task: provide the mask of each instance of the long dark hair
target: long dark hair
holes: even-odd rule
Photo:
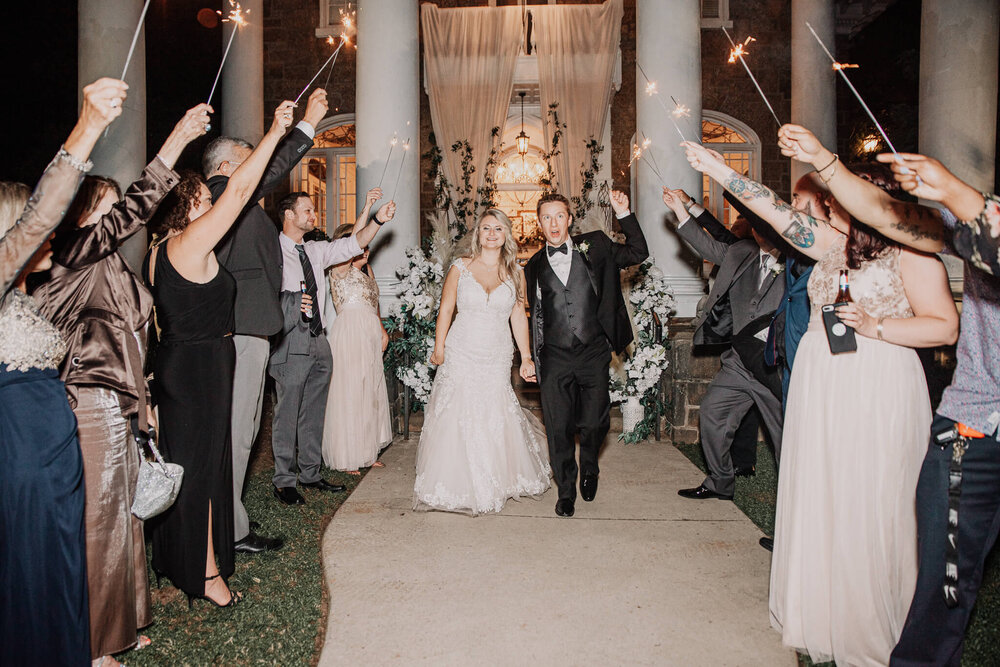
[[[852,217],[846,245],[847,265],[849,269],[860,269],[863,262],[869,262],[881,256],[889,250],[901,248],[900,245]],[[902,189],[897,181],[893,178],[891,170],[887,165],[880,163],[864,163],[848,167],[852,172],[880,188],[891,196],[902,201],[913,200]]]

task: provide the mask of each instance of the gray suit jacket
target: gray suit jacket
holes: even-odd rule
[[[776,310],[784,295],[784,280],[776,280],[776,274],[770,272],[758,289],[759,246],[752,240],[742,240],[732,244],[727,244],[713,239],[693,218],[677,229],[678,233],[700,257],[719,265],[719,271],[707,302],[705,312],[695,321],[696,329],[693,342],[697,344],[728,343],[735,333],[757,318]]]
[[[279,296],[283,319],[281,334],[272,348],[270,359],[270,364],[282,364],[286,362],[288,355],[307,355],[310,351],[310,340],[311,336],[308,323],[303,320],[301,314],[301,306],[302,296],[301,292],[281,291]]]

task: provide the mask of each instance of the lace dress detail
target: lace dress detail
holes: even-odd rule
[[[0,311],[0,364],[5,364],[12,370],[27,371],[31,369],[57,369],[66,353],[67,346],[58,329],[41,316],[36,303],[32,297],[15,288],[10,291],[3,302],[3,307]]]
[[[365,303],[375,310],[378,306],[379,294],[377,283],[367,273],[352,266],[344,276],[338,276],[334,269],[330,271],[329,279],[332,301],[338,313],[347,305],[355,303]]]
[[[845,239],[839,240],[816,264],[808,283],[811,308],[810,324],[800,343],[792,371],[783,434],[770,587],[771,624],[782,633],[783,643],[809,654],[814,662],[834,661],[839,665],[885,665],[900,634],[915,587],[917,570],[916,521],[913,501],[931,419],[930,403],[923,371],[914,349],[857,335],[857,352],[832,355],[829,350],[820,309],[837,297],[839,271],[846,267]],[[900,274],[898,250],[892,250],[848,273],[852,299],[872,317],[902,318],[913,317]]]
[[[427,406],[417,457],[417,474],[414,492],[414,509],[435,509],[476,514],[500,511],[508,498],[540,495],[548,488],[551,471],[543,447],[545,440],[540,423],[519,405],[511,384],[511,368],[514,349],[509,319],[516,300],[513,281],[505,281],[488,293],[468,269],[463,260],[458,260],[457,314],[445,340],[445,361],[438,369]]]

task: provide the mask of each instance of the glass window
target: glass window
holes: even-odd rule
[[[355,128],[353,122],[328,128],[315,136],[314,146],[297,166],[292,175],[292,189],[306,192],[312,197],[317,213],[317,228],[329,235],[341,224],[354,222],[356,217],[356,189]]]
[[[703,114],[703,143],[710,144],[712,148],[722,154],[727,164],[737,172],[756,180],[760,180],[760,145],[759,140],[750,128],[736,119],[721,113],[705,110]],[[739,214],[724,198],[724,188],[706,176],[703,176],[703,206],[728,227],[732,225]]]

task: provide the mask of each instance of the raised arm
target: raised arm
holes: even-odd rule
[[[356,227],[352,232],[361,248],[367,247],[374,238],[381,226],[393,219],[396,208],[395,201],[391,201],[379,208],[372,218],[373,224],[365,224],[360,230]]]
[[[292,120],[293,102],[285,101],[276,109],[271,127],[254,150],[231,176],[225,190],[209,211],[192,221],[178,237],[168,240],[167,250],[170,254],[170,260],[181,274],[188,279],[207,278],[214,274],[216,261],[212,250],[230,228],[251,197],[274,149]]]
[[[26,263],[59,224],[73,199],[85,173],[91,166],[87,161],[93,148],[104,129],[121,113],[128,86],[124,82],[103,77],[83,89],[84,100],[78,121],[60,151],[44,172],[17,223],[0,238],[0,294],[6,294]]]
[[[526,281],[523,271],[520,267],[515,267],[519,274],[517,298],[511,312],[510,321],[512,330],[521,358],[519,374],[526,382],[536,382],[535,366],[531,354],[529,324],[525,308],[527,302],[526,297]]]
[[[611,253],[616,265],[622,269],[639,264],[648,257],[648,247],[643,233],[634,214],[630,213],[628,196],[617,190],[610,193],[610,203],[625,236],[625,244],[611,243]]]
[[[436,321],[434,349],[430,357],[430,363],[439,366],[445,362],[445,342],[455,310],[457,299],[457,287],[460,270],[458,266],[452,266],[447,275],[444,283],[438,316]]]
[[[899,201],[880,188],[854,174],[841,163],[838,156],[826,149],[808,129],[797,125],[784,125],[779,131],[779,145],[784,155],[812,165],[838,202],[855,218],[889,238],[919,250],[927,252],[939,252],[942,248],[941,216],[938,211],[918,204]]]
[[[783,236],[787,241],[809,257],[818,259],[823,256],[831,243],[841,235],[826,221],[820,220],[795,209],[767,187],[737,172],[727,165],[721,155],[695,143],[686,141],[681,144],[686,150],[687,159],[694,169],[709,176],[746,204],[748,208]]]
[[[682,200],[675,191],[663,187],[663,202],[674,214],[678,222],[677,227],[678,234],[684,239],[701,258],[718,265],[723,262],[731,244],[715,239],[701,226],[693,222],[689,213],[685,208]]]
[[[369,223],[371,209],[375,202],[382,198],[382,189],[377,187],[369,190],[366,194],[365,199],[365,203],[362,210],[359,214],[354,225],[352,232],[355,235]]]

